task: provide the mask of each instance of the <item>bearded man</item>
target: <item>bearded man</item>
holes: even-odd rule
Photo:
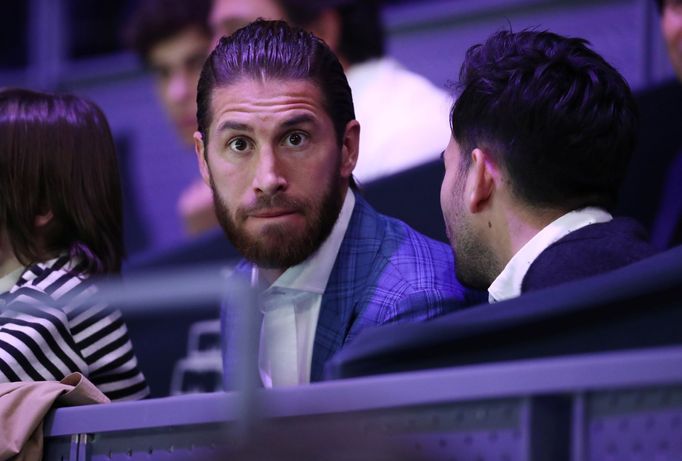
[[[245,259],[240,269],[252,271],[252,279],[263,287],[258,368],[264,387],[294,385],[320,380],[327,360],[366,327],[395,322],[414,322],[428,319],[465,305],[467,292],[455,279],[452,253],[446,245],[430,240],[399,221],[378,214],[360,196],[351,175],[358,159],[360,126],[355,119],[352,96],[340,62],[323,41],[309,33],[281,22],[260,20],[222,38],[204,66],[198,85],[198,131],[194,136],[200,172],[212,189],[217,216],[226,234]],[[228,338],[234,325],[224,321],[224,336]],[[227,340],[224,355],[234,354]],[[457,300],[454,304],[445,302],[449,297]]]

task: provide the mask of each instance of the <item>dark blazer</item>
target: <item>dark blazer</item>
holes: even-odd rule
[[[657,251],[648,241],[647,233],[636,221],[626,218],[616,218],[609,222],[589,225],[575,231],[551,245],[541,253],[531,265],[522,283],[522,293],[596,275],[614,270],[653,255]]]
[[[419,325],[393,325],[364,331],[355,341],[336,355],[327,365],[327,376],[334,379],[385,373],[562,355],[682,344],[682,310],[679,303],[682,298],[682,246],[606,273],[542,289],[534,290],[510,300],[465,309]]]
[[[314,342],[311,369],[311,381],[322,380],[325,363],[340,349],[365,328],[389,323],[416,322],[434,318],[480,300],[480,294],[464,289],[455,279],[453,255],[450,247],[419,234],[403,222],[377,213],[356,193],[356,203],[323,297]],[[234,350],[230,340],[232,327],[229,314],[223,309],[225,383],[229,382],[233,362],[230,358]]]

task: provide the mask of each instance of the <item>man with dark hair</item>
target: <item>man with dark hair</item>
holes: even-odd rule
[[[634,146],[637,120],[635,103],[628,85],[619,73],[580,39],[562,37],[553,33],[528,31],[517,33],[502,31],[468,50],[460,72],[459,95],[451,111],[452,138],[444,155],[446,172],[441,191],[441,203],[449,237],[457,258],[457,274],[462,283],[479,288],[487,288],[491,302],[505,300],[529,291],[608,271],[651,255],[653,251],[639,225],[628,219],[613,219],[607,210],[613,207]]]
[[[240,266],[264,287],[259,362],[260,375],[265,386],[293,385],[319,380],[328,358],[366,327],[388,323],[424,320],[445,313],[445,298],[455,298],[454,308],[463,305],[465,292],[454,278],[452,254],[446,245],[428,239],[401,222],[376,213],[354,189],[351,177],[358,157],[360,125],[355,119],[352,94],[338,59],[320,39],[280,21],[257,21],[222,39],[205,64],[198,85],[198,131],[194,140],[201,174],[213,190],[216,214],[229,239],[247,260]],[[224,317],[226,373],[230,374],[232,324]]]
[[[130,47],[135,50],[153,74],[159,98],[183,143],[192,146],[192,136],[196,128],[196,86],[201,68],[210,50],[211,34],[208,22],[210,0],[203,0],[190,2],[185,0],[143,0],[133,15],[125,32],[126,39]],[[182,217],[188,233],[195,234],[217,226],[217,222],[213,211],[210,191],[201,180],[197,180],[185,189],[178,201],[178,210]]]
[[[239,25],[243,25],[261,16],[267,19],[284,19],[313,33],[325,41],[339,59],[344,68],[353,93],[357,117],[363,128],[360,136],[361,154],[354,176],[363,183],[416,166],[436,158],[449,136],[446,116],[452,101],[447,93],[424,78],[404,68],[396,61],[385,55],[385,34],[381,18],[381,2],[377,0],[260,0],[254,3],[243,0],[214,0],[211,21],[215,36],[229,35]]]

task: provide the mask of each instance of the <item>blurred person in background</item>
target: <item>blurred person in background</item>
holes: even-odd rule
[[[682,243],[682,136],[678,130],[682,121],[682,0],[654,0],[660,16],[661,31],[666,45],[669,58],[677,77],[663,82],[636,95],[641,121],[638,133],[638,144],[622,190],[617,213],[634,217],[640,221],[650,230],[652,243],[659,249],[665,249]]]
[[[381,17],[381,2],[376,0],[260,0],[253,2],[249,0],[214,0],[211,15],[211,24],[214,31],[214,43],[221,35],[228,35],[238,28],[259,17],[267,19],[284,19],[309,31],[324,40],[341,61],[353,94],[357,118],[363,128],[360,135],[360,154],[354,174],[356,179],[364,183],[414,167],[437,158],[450,137],[447,118],[452,98],[443,90],[438,88],[425,78],[408,70],[386,54],[386,37]]]
[[[654,254],[644,229],[631,218],[614,218],[610,213],[617,200],[619,189],[634,148],[637,125],[636,105],[628,84],[618,72],[581,39],[564,37],[548,32],[525,31],[517,33],[501,31],[468,50],[459,75],[458,96],[451,113],[452,137],[444,155],[446,171],[441,190],[441,203],[448,236],[456,256],[457,277],[464,285],[488,290],[490,302],[502,301],[532,291],[614,270]]]
[[[682,136],[677,129],[671,129],[671,133],[677,136],[677,147],[674,158],[667,173],[662,197],[652,231],[652,240],[655,245],[662,249],[677,245],[682,244]],[[682,123],[682,81],[682,0],[657,0],[661,14],[661,25],[668,52],[669,57],[679,81],[677,85],[677,105],[678,113],[672,117],[673,123]]]
[[[213,0],[210,15],[209,21],[213,36],[213,46],[217,45],[222,36],[228,36],[239,29],[258,19],[273,20],[280,20],[285,18],[285,14],[283,9],[278,0]]]
[[[74,96],[45,94],[21,89],[8,89],[0,92],[0,382],[59,380],[73,372],[81,372],[112,400],[141,399],[149,393],[143,374],[139,371],[136,358],[121,313],[96,301],[97,285],[93,278],[118,274],[123,256],[121,194],[114,143],[106,118],[96,105]]]
[[[661,25],[669,56],[674,69],[679,79],[682,80],[682,0],[656,0],[661,16]]]
[[[258,370],[265,387],[296,385],[320,380],[326,361],[365,328],[393,322],[417,322],[444,314],[443,301],[451,296],[455,301],[450,309],[464,307],[467,293],[455,280],[452,253],[447,246],[423,236],[400,221],[378,214],[357,192],[352,175],[359,153],[360,124],[355,118],[352,95],[339,61],[320,38],[280,21],[257,21],[222,39],[210,55],[200,77],[198,91],[198,129],[194,140],[200,172],[213,191],[217,216],[228,238],[245,259],[237,268],[263,289]],[[223,318],[224,368],[229,383],[236,359],[234,337],[238,327],[226,311]]]
[[[153,74],[159,99],[174,125],[181,140],[187,147],[192,146],[192,136],[196,128],[196,88],[201,68],[210,50],[211,34],[208,22],[210,0],[189,1],[185,0],[142,0],[133,14],[124,34],[128,44],[140,57]],[[198,178],[183,191],[178,201],[178,211],[181,215],[187,234],[194,235],[217,226],[210,189]]]

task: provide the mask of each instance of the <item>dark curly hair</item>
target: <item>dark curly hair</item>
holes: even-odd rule
[[[613,207],[635,144],[637,117],[636,105],[629,86],[622,76],[598,54],[589,49],[585,40],[577,38],[567,38],[550,32],[525,30],[521,32],[500,31],[491,36],[485,43],[473,46],[467,51],[457,87],[458,97],[451,110],[451,131],[465,154],[477,147],[487,150],[507,172],[514,192],[517,197],[532,206],[571,209],[587,206]],[[469,168],[470,155],[463,155],[462,170]]]
[[[211,4],[211,0],[143,0],[134,11],[122,33],[122,38],[126,45],[137,53],[143,61],[148,62],[150,52],[156,45],[177,35],[192,27],[196,28],[207,37],[212,36],[208,21]]]

